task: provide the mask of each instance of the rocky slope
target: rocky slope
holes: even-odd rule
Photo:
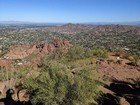
[[[139,105],[140,103],[140,94],[139,89],[140,91],[140,86],[138,82],[137,83],[139,76],[140,78],[140,64],[136,65],[138,66],[130,65],[131,63],[132,62],[127,59],[121,58],[121,63],[113,62],[114,61],[116,61],[117,56],[111,56],[113,61],[103,60],[100,60],[100,63],[98,65],[98,70],[97,70],[100,76],[100,79],[105,81],[104,87],[102,89],[103,94],[101,100],[99,100],[99,103],[102,105]]]

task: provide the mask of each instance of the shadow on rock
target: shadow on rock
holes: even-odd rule
[[[100,105],[123,105],[125,104],[120,104],[120,101],[123,97],[129,104],[130,105],[140,105],[140,86],[139,82],[135,82],[134,84],[127,82],[122,81],[118,81],[114,80],[109,86],[107,85],[103,86],[106,88],[112,91],[113,92],[115,93],[113,94],[108,94],[110,93],[104,94],[102,95],[100,99],[101,100],[98,100]]]
[[[106,94],[102,94],[100,98],[98,99],[100,100],[97,100],[99,105],[120,105],[119,102],[119,98],[116,96],[108,93]]]
[[[14,94],[14,90],[12,89],[8,89],[10,90],[7,90],[6,94],[6,98],[0,99],[0,105],[32,105],[30,101],[26,102],[14,101],[12,98],[12,94]]]

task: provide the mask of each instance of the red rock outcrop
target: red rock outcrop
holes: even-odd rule
[[[55,51],[57,48],[68,48],[72,46],[69,41],[62,39],[54,39],[54,42],[50,44],[51,43],[45,42],[43,42],[31,45],[20,45],[12,46],[9,50],[9,51],[5,56],[5,58],[10,59],[22,59],[30,55],[30,54],[34,54],[43,53],[47,54],[47,53]]]

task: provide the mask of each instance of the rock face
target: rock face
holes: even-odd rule
[[[32,54],[35,49],[36,48],[32,45],[15,45],[17,46],[12,46],[9,51],[5,56],[5,58],[10,59],[21,59],[31,54],[31,52]]]
[[[5,58],[10,59],[22,59],[28,56],[30,56],[28,55],[35,53],[33,54],[43,53],[47,54],[47,53],[55,51],[57,48],[65,48],[63,49],[68,48],[71,46],[72,46],[69,41],[62,39],[55,39],[53,43],[49,44],[51,43],[43,42],[39,43],[30,45],[20,45],[12,46],[9,50],[9,51],[5,56]]]

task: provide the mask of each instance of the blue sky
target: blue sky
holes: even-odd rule
[[[0,0],[0,21],[19,21],[38,22],[71,22],[75,23],[82,22],[125,22],[140,21],[140,0]]]

